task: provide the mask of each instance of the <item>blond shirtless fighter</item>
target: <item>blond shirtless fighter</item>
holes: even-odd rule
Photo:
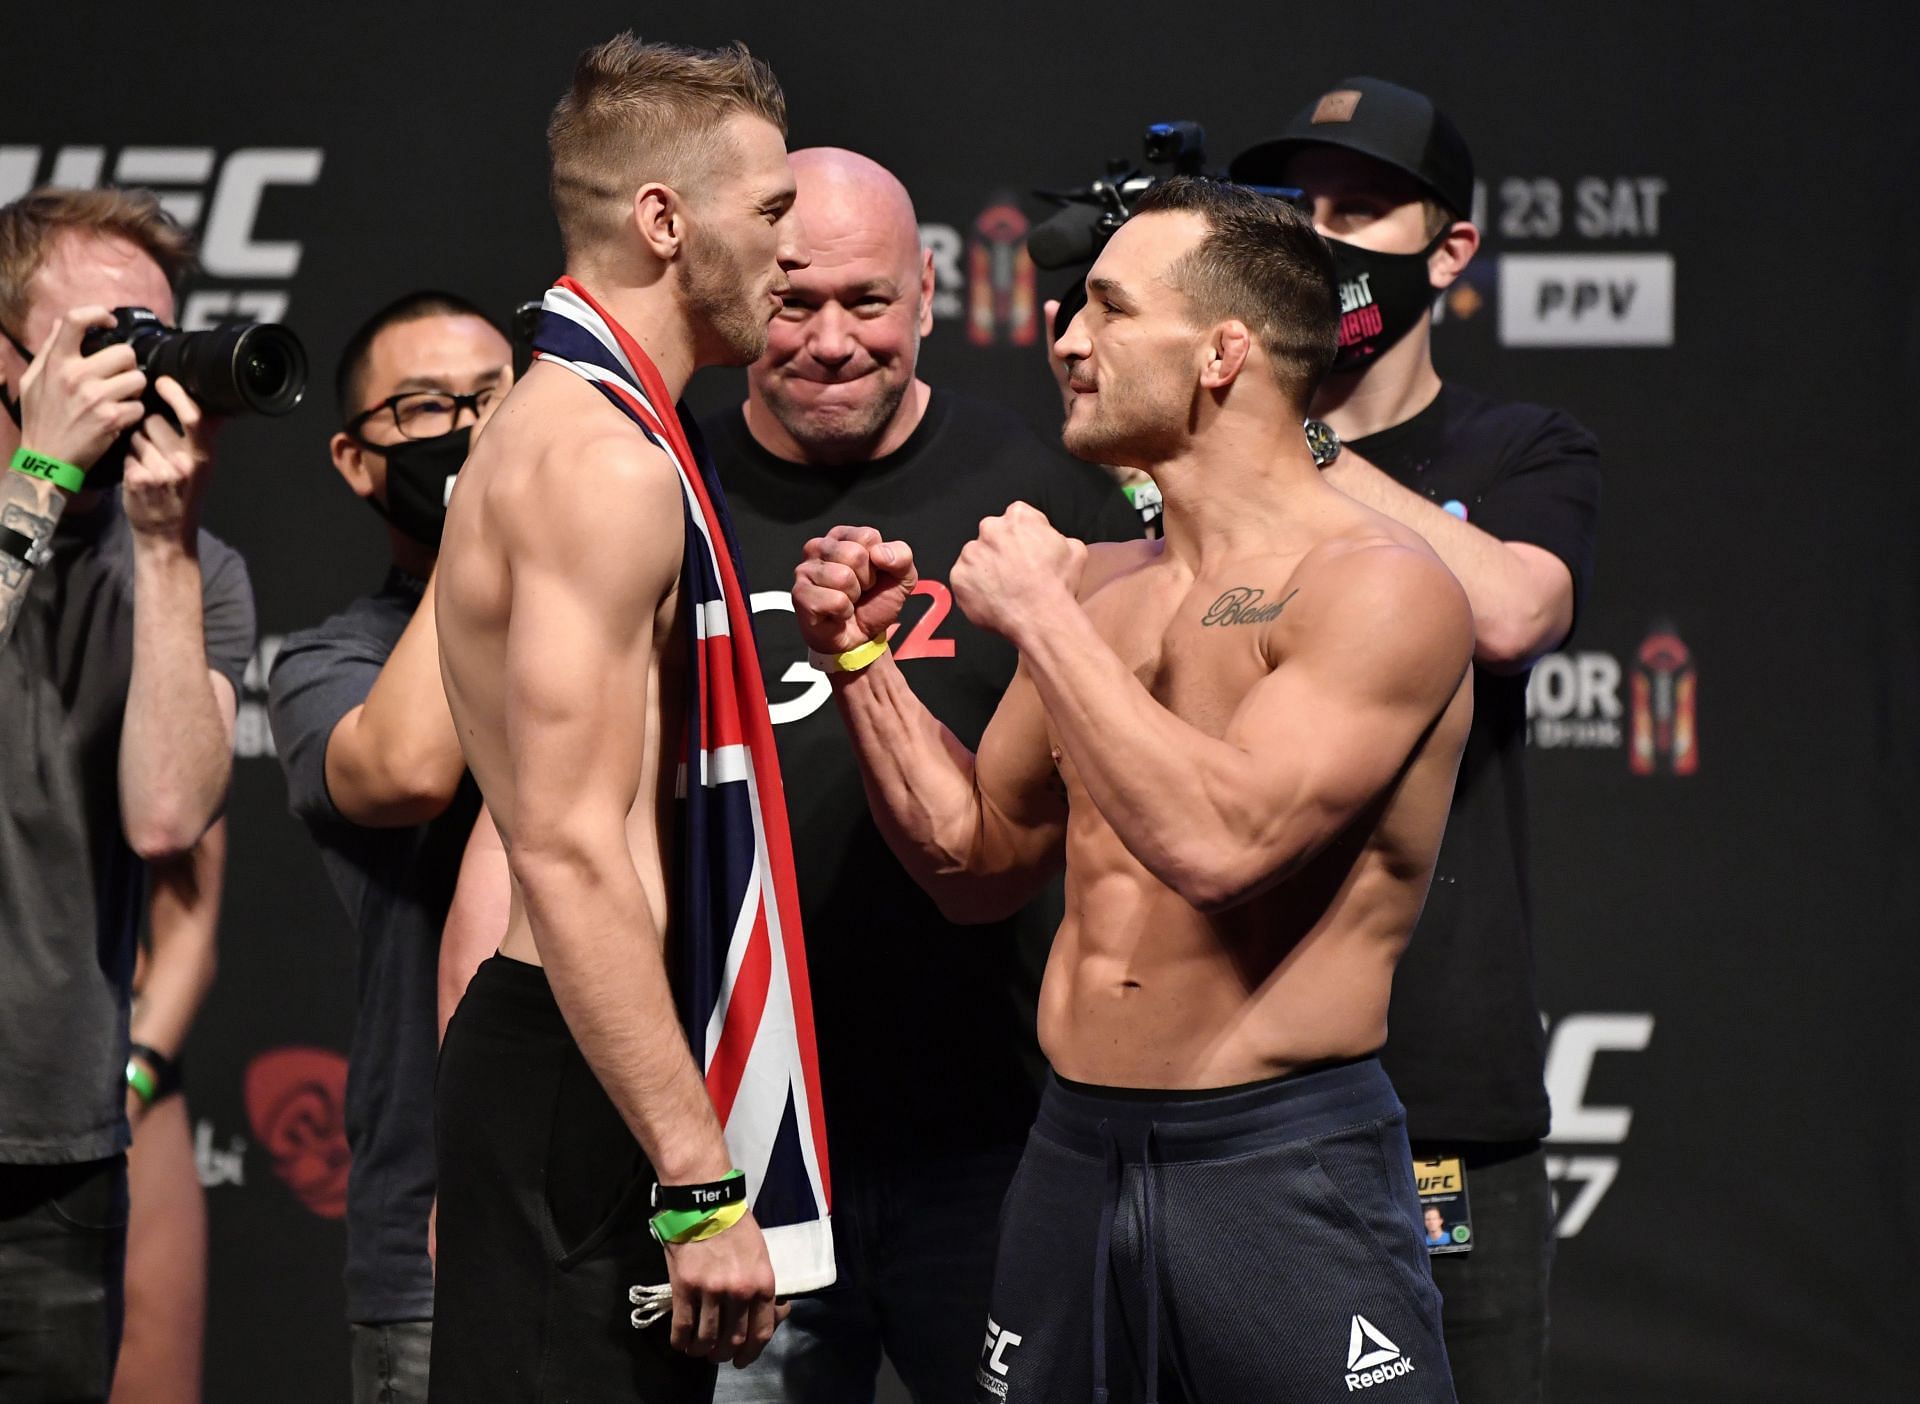
[[[878,820],[898,853],[950,913],[982,918],[1013,908],[1064,858],[1068,900],[1041,991],[1040,1038],[1055,1073],[1004,1212],[992,1307],[974,1386],[981,1401],[1330,1399],[1391,1383],[1390,1400],[1453,1400],[1399,1103],[1378,1064],[1393,968],[1424,901],[1470,716],[1471,615],[1462,590],[1419,536],[1322,484],[1300,429],[1305,404],[1334,355],[1336,313],[1330,255],[1303,215],[1244,190],[1185,178],[1162,185],[1112,240],[1088,276],[1089,301],[1059,344],[1074,393],[1064,441],[1079,456],[1147,470],[1166,498],[1165,540],[1087,549],[1023,504],[986,522],[951,574],[960,608],[1020,647],[1021,666],[974,756],[930,718],[884,653],[869,661],[915,578],[909,546],[869,527],[842,527],[809,545],[793,591],[800,624],[833,681]]]
[[[439,562],[438,619],[444,681],[464,750],[508,851],[513,880],[510,924],[498,956],[481,967],[447,1030],[438,1076],[438,1272],[430,1396],[436,1401],[708,1399],[716,1360],[752,1360],[775,1329],[774,1279],[764,1239],[750,1214],[711,1238],[664,1249],[649,1235],[652,1187],[716,1184],[729,1174],[729,1153],[670,995],[661,948],[669,921],[668,842],[682,732],[688,621],[681,596],[684,507],[674,460],[583,376],[543,359],[530,368],[478,440],[452,500]],[[785,103],[771,72],[740,48],[704,54],[622,36],[585,54],[549,128],[553,195],[574,287],[592,299],[604,341],[622,326],[657,373],[667,416],[695,368],[754,361],[801,253],[784,137]],[[673,1283],[672,1345],[629,1322],[628,1284],[665,1282]]]

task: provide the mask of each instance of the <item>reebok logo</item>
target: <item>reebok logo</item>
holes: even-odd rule
[[[1349,1392],[1372,1387],[1412,1373],[1415,1368],[1411,1359],[1402,1353],[1396,1345],[1364,1317],[1357,1314],[1351,1320],[1345,1379]]]

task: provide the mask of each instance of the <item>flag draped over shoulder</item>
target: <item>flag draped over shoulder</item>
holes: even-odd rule
[[[681,859],[667,935],[670,979],[685,1033],[722,1126],[734,1165],[745,1173],[754,1216],[764,1233],[781,1295],[824,1287],[834,1280],[827,1147],[796,881],[782,782],[733,537],[720,486],[694,427],[670,402],[657,370],[634,339],[574,280],[564,277],[546,294],[534,344],[536,358],[569,370],[592,383],[674,462],[682,490],[686,534],[681,582],[690,646],[677,853]]]

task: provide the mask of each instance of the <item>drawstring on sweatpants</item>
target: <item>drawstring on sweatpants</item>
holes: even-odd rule
[[[1108,1404],[1106,1313],[1112,1254],[1113,1231],[1123,1184],[1124,1169],[1119,1146],[1107,1120],[1098,1123],[1106,1168],[1101,1214],[1095,1245],[1092,1309],[1092,1360],[1093,1404]],[[1145,1404],[1157,1404],[1159,1299],[1153,1163],[1155,1129],[1150,1122],[1143,1137],[1140,1162],[1145,1293]]]

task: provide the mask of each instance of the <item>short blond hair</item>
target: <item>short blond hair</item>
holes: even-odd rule
[[[43,186],[0,209],[0,324],[15,336],[25,336],[24,322],[31,300],[30,286],[60,234],[67,232],[120,237],[153,258],[175,291],[196,262],[192,236],[161,207],[158,197],[150,190],[106,188],[82,190]]]
[[[693,199],[699,179],[720,157],[718,127],[740,111],[762,117],[787,134],[786,98],[770,68],[739,43],[712,51],[641,42],[630,30],[581,53],[571,87],[555,108],[548,126],[551,199],[568,255],[608,240],[624,226],[632,193],[649,180],[660,180]]]

